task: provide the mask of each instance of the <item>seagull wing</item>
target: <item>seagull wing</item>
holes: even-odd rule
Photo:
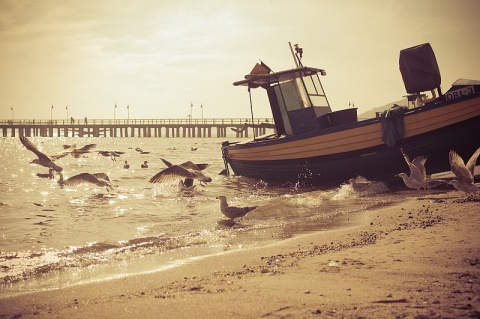
[[[477,160],[480,155],[480,147],[479,147],[472,156],[471,156],[466,165],[466,167],[471,173],[473,178],[474,174],[474,168],[476,164]]]
[[[197,165],[190,161],[186,161],[188,162],[185,162],[179,165],[180,166],[186,169],[194,170],[199,171],[200,171],[199,167]]]
[[[82,152],[91,152],[95,147],[96,149],[96,144],[88,144],[84,146],[79,149],[77,149],[77,151]]]
[[[192,172],[180,166],[176,165],[173,165],[161,171],[152,177],[149,181],[151,183],[160,183],[169,181],[176,178],[197,178]]]
[[[203,170],[210,166],[210,164],[206,164],[204,163],[198,164],[199,163],[195,164],[198,168],[199,170]]]
[[[58,154],[50,155],[49,158],[53,160],[56,160],[64,157],[70,154],[72,152],[66,151]]]
[[[110,181],[110,180],[107,174],[105,173],[93,173],[95,174],[90,174],[92,175],[98,179],[102,179],[106,181]]]
[[[173,165],[173,164],[166,160],[162,158],[161,157],[162,162],[168,167],[174,166]]]
[[[473,183],[473,176],[471,172],[465,165],[463,160],[454,150],[450,150],[449,154],[449,158],[451,170],[455,175],[460,183],[466,183],[470,184]]]
[[[88,183],[97,184],[100,182],[98,178],[93,175],[89,173],[83,173],[76,175],[69,178],[64,181],[64,185],[71,186],[76,186],[84,183]]]
[[[412,162],[412,164],[416,166],[418,169],[421,175],[423,180],[427,179],[426,178],[426,174],[425,163],[428,157],[429,156],[417,156]]]
[[[400,150],[407,164],[410,164],[410,160],[408,154],[402,149],[404,148],[400,148]]]
[[[24,136],[20,136],[20,140],[23,145],[29,150],[31,151],[39,157],[37,158],[50,160],[50,158],[46,155],[40,151],[38,149],[28,138]]]
[[[409,179],[412,180],[413,180],[418,182],[424,180],[423,175],[420,169],[414,164],[410,161],[408,154],[401,148],[400,149],[402,154],[410,170],[410,174]],[[418,162],[421,162],[419,159]]]
[[[76,148],[76,144],[72,144],[74,145],[63,145],[64,150],[67,151],[72,151]]]

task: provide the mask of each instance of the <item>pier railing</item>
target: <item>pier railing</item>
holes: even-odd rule
[[[237,137],[248,137],[250,130],[256,136],[265,135],[268,131],[275,132],[274,122],[272,118],[239,118],[179,119],[85,119],[80,120],[66,119],[36,120],[30,119],[0,120],[0,129],[3,137],[27,136],[54,137],[148,137],[221,137],[227,137],[227,133],[233,134]]]
[[[0,125],[186,125],[198,125],[202,124],[207,125],[216,125],[220,124],[225,125],[229,125],[248,124],[252,122],[252,118],[227,118],[183,119],[90,119],[77,119],[73,120],[69,119],[56,119],[48,120],[42,119],[38,120],[32,119],[16,119],[12,120],[4,119],[0,119]],[[273,118],[253,118],[253,124],[269,123],[273,123]]]

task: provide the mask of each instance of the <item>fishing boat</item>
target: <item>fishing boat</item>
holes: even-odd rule
[[[273,73],[268,66],[260,61],[244,79],[233,83],[234,86],[246,87],[250,95],[252,89],[265,89],[275,124],[275,134],[256,136],[248,140],[222,143],[222,152],[227,174],[232,170],[235,175],[259,179],[281,185],[316,186],[331,186],[340,184],[358,176],[387,183],[397,183],[401,180],[395,174],[409,171],[401,152],[400,147],[412,158],[421,155],[428,155],[426,166],[427,174],[450,171],[448,151],[453,148],[464,158],[469,158],[480,145],[480,81],[462,79],[457,81],[444,93],[441,89],[441,77],[435,55],[430,44],[426,43],[409,48],[400,51],[399,68],[409,99],[417,102],[412,106],[394,106],[373,118],[358,120],[356,107],[332,111],[320,79],[327,74],[324,69],[303,66],[301,61],[303,49],[289,43],[291,52],[296,62],[295,68]]]

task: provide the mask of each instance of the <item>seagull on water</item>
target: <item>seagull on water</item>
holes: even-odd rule
[[[457,178],[448,183],[453,185],[456,190],[463,191],[467,195],[470,193],[474,193],[480,189],[480,183],[474,183],[474,168],[477,160],[480,154],[480,146],[469,159],[466,166],[463,160],[456,151],[450,150],[449,154],[449,158],[451,170]]]
[[[29,150],[36,154],[38,158],[33,160],[30,164],[37,164],[45,167],[50,168],[57,172],[62,172],[63,168],[54,163],[54,161],[60,158],[67,156],[70,152],[63,152],[56,155],[52,155],[48,156],[40,151],[38,149],[28,138],[24,136],[20,136],[20,140],[23,145]]]
[[[220,209],[222,214],[227,217],[228,217],[233,223],[235,218],[238,218],[243,217],[248,213],[253,210],[257,208],[258,206],[245,207],[241,207],[229,206],[227,202],[227,200],[225,196],[219,196],[216,198],[220,200]]]
[[[114,151],[105,151],[101,150],[103,151],[98,151],[99,154],[106,157],[110,157],[112,161],[116,161],[116,159],[118,156],[119,158],[121,154],[124,154],[124,152]]]
[[[426,189],[430,189],[431,187],[436,186],[444,182],[445,181],[434,179],[426,175],[425,163],[428,157],[423,155],[417,157],[412,161],[410,161],[409,157],[401,147],[400,150],[410,170],[410,177],[406,173],[402,173],[395,175],[402,178],[406,186],[410,188],[419,190],[422,188]]]
[[[75,186],[83,184],[88,183],[96,185],[100,187],[105,187],[108,192],[113,191],[113,187],[110,182],[108,175],[104,173],[96,173],[92,174],[88,173],[81,173],[71,177],[63,181],[63,174],[60,174],[60,178],[59,183],[63,186]]]
[[[42,178],[54,179],[54,173],[53,169],[49,168],[49,169],[48,173],[37,173],[36,175],[37,177]]]
[[[152,183],[160,183],[169,181],[178,178],[183,178],[179,185],[182,190],[192,191],[195,186],[193,182],[196,178],[200,183],[203,187],[206,183],[213,181],[210,177],[205,176],[201,171],[209,166],[209,164],[195,164],[190,161],[188,161],[179,165],[175,165],[171,163],[164,159],[161,159],[167,167],[167,168],[161,171],[152,177],[149,182]]]
[[[375,184],[375,182],[369,180],[362,176],[357,176],[356,178],[352,178],[348,180],[349,183],[352,187],[355,192],[366,192],[371,186]]]

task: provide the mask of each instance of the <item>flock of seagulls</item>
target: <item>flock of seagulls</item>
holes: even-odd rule
[[[20,140],[23,145],[37,156],[31,163],[45,167],[49,169],[48,174],[37,174],[38,177],[54,179],[57,173],[59,176],[58,183],[62,186],[77,186],[83,184],[92,184],[106,189],[108,192],[112,192],[114,189],[108,175],[104,173],[81,173],[64,180],[63,168],[54,162],[55,161],[70,154],[75,158],[78,158],[94,151],[96,144],[89,144],[79,148],[74,145],[63,145],[63,151],[58,154],[52,155],[47,155],[42,152],[25,136],[21,136]],[[212,178],[207,176],[201,172],[211,165],[207,164],[196,164],[190,161],[185,162],[177,165],[161,158],[162,161],[167,167],[153,176],[149,181],[151,183],[162,183],[171,181],[180,178],[179,187],[180,191],[193,191],[195,187],[194,182],[196,179],[202,187],[213,181]],[[249,212],[258,207],[241,207],[229,206],[225,196],[219,196],[221,213],[234,223],[235,219],[243,217]],[[125,152],[115,151],[97,151],[102,156],[109,157],[114,161]],[[123,167],[127,169],[131,167],[126,160]],[[142,168],[148,168],[148,162],[144,161]],[[135,150],[142,154],[149,154],[139,149]]]
[[[474,170],[477,160],[480,155],[480,146],[465,164],[463,159],[453,150],[449,150],[449,159],[451,171],[456,178],[448,182],[448,184],[453,186],[456,190],[465,192],[466,197],[467,196],[480,190],[480,183],[474,183]],[[447,183],[445,180],[437,179],[432,178],[426,174],[425,163],[427,159],[427,156],[418,156],[412,161],[410,161],[409,157],[401,147],[400,150],[410,170],[410,175],[403,173],[397,174],[398,177],[402,178],[405,185],[410,188],[419,190],[422,189],[429,189],[432,187],[442,184]]]
[[[20,136],[20,140],[23,145],[37,156],[31,163],[45,167],[49,169],[47,174],[37,174],[38,177],[49,178],[53,179],[56,173],[60,176],[58,182],[62,186],[77,186],[86,182],[104,188],[109,192],[113,191],[113,187],[109,178],[106,173],[81,173],[64,180],[63,168],[54,162],[68,155],[78,158],[94,151],[96,144],[89,144],[79,148],[74,145],[63,145],[64,151],[54,155],[47,155],[42,152],[25,136]],[[202,173],[210,164],[196,164],[190,161],[179,164],[173,164],[166,160],[161,158],[166,167],[149,179],[149,183],[163,183],[179,179],[179,191],[193,191],[196,186],[193,181],[198,180],[199,185],[204,186],[212,182],[212,178],[207,176]],[[474,168],[480,153],[480,146],[465,164],[463,159],[454,150],[450,150],[449,155],[450,168],[456,178],[449,182],[456,190],[464,192],[467,196],[480,190],[480,183],[474,183]],[[428,156],[422,155],[411,160],[406,152],[400,147],[401,154],[409,168],[409,173],[400,173],[395,176],[402,178],[405,185],[409,188],[418,190],[425,189],[429,190],[433,187],[448,182],[440,179],[435,179],[427,175],[425,166]],[[221,213],[234,223],[235,219],[243,217],[258,206],[237,207],[229,206],[226,196],[218,196]],[[365,192],[374,183],[362,177],[358,177],[348,180],[356,192]],[[125,152],[115,151],[97,151],[102,156],[109,157],[114,161]],[[144,161],[141,168],[148,168],[148,162]],[[149,154],[138,148],[135,150],[142,154]],[[128,169],[130,165],[125,160],[124,168]]]

